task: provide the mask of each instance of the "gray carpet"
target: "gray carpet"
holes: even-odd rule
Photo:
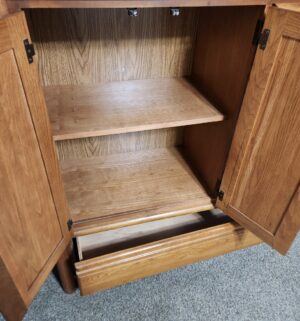
[[[90,320],[113,321],[191,321],[195,320],[214,321],[300,321],[300,233],[287,257],[279,255],[264,244],[237,252],[229,254],[155,276],[87,297],[80,297],[78,290],[74,295],[64,294],[54,276],[50,275],[47,281],[31,306],[25,318],[26,321],[66,320],[79,321]]]

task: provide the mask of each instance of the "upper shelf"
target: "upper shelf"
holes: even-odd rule
[[[8,0],[8,4],[11,9],[22,8],[127,8],[158,7],[179,7],[224,6],[259,5],[263,5],[270,4],[271,0],[109,0],[69,0]],[[286,2],[286,0],[275,0],[271,3],[279,3]]]
[[[45,94],[54,136],[54,140],[61,140],[124,133],[138,131],[173,127],[219,121],[223,120],[223,115],[216,110],[192,85],[182,78],[163,78],[165,79],[138,80],[108,83],[93,85],[77,85],[51,86],[45,87]]]

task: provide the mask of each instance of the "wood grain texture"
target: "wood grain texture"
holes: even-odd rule
[[[76,290],[77,286],[75,278],[74,263],[75,262],[74,255],[73,243],[71,241],[70,243],[64,252],[59,259],[56,265],[57,270],[59,275],[59,277],[62,287],[66,293],[70,294],[74,292]]]
[[[76,263],[75,266],[81,294],[85,295],[133,281],[144,277],[163,272],[167,270],[206,259],[229,252],[251,246],[260,243],[260,240],[250,232],[245,230],[239,226],[228,223],[223,225],[176,236],[166,239],[98,257]]]
[[[300,229],[300,221],[299,217],[300,209],[300,183],[295,193],[292,198],[290,203],[287,208],[286,212],[278,229],[275,234],[275,238],[274,238],[272,246],[278,250],[282,254],[286,254],[289,248],[296,236]]]
[[[273,242],[275,234],[283,221],[300,180],[300,141],[299,137],[300,117],[299,111],[300,101],[300,85],[299,81],[300,73],[300,14],[272,8],[268,12],[265,28],[271,29],[270,38],[266,50],[258,50],[243,105],[221,188],[225,194],[224,200],[217,203],[227,214],[257,234],[267,242],[277,248],[289,248],[292,238],[281,239],[283,243]],[[294,211],[295,220],[300,220],[299,215]],[[291,226],[293,234],[296,230]]]
[[[157,219],[211,209],[213,208],[211,201],[202,187],[176,149],[168,149],[164,148],[138,152],[118,154],[83,160],[77,160],[61,161],[61,167],[67,196],[70,205],[72,218],[74,223],[74,235],[80,235],[140,223]]]
[[[281,9],[288,10],[296,12],[300,12],[300,4],[298,3],[279,3],[275,5],[277,6],[277,7]]]
[[[212,196],[216,196],[218,182],[222,177],[231,142],[245,91],[256,48],[252,43],[254,33],[257,21],[263,13],[263,7],[236,7],[234,8],[204,8],[200,10],[197,42],[194,55],[194,61],[192,75],[196,87],[208,97],[226,117],[225,121],[221,123],[212,123],[199,126],[192,126],[185,129],[184,134],[184,144],[187,156],[203,181],[206,183]]]
[[[219,225],[231,220],[222,213],[217,214],[210,212],[202,212],[169,218],[120,228],[103,232],[88,235],[76,238],[80,260],[92,258],[97,256],[119,251],[125,249],[171,237],[176,235],[188,233],[197,230]]]
[[[148,9],[142,11],[137,19],[130,19],[124,10],[35,10],[27,12],[27,16],[38,56],[40,75],[44,85],[67,85],[92,84],[135,79],[170,77],[181,77],[190,74],[196,33],[197,17],[197,9],[185,9],[180,17],[172,18],[165,9]],[[137,146],[138,150],[156,145],[156,147],[169,147],[172,141],[177,141],[178,133],[169,129],[166,135],[164,131],[152,131],[151,134],[139,133],[123,136],[91,138],[56,143],[61,158],[65,158],[88,156],[97,156],[98,151],[102,154],[106,152],[133,151],[133,144]]]
[[[29,37],[24,14],[19,13],[5,17],[5,21],[12,45],[11,50],[1,53],[1,91],[1,132],[0,139],[1,151],[0,155],[1,185],[4,191],[1,195],[1,212],[6,214],[1,218],[1,247],[2,257],[26,305],[30,303],[53,267],[66,246],[64,242],[69,242],[70,234],[66,225],[67,211],[63,207],[65,203],[62,185],[58,180],[59,172],[49,125],[45,103],[35,63],[29,64],[25,53],[23,40]]]
[[[138,151],[147,150],[157,148],[172,147],[177,146],[182,144],[182,134],[183,130],[180,126],[176,128],[171,128],[130,133],[124,134],[103,136],[61,141],[56,141],[57,152],[60,160],[77,159],[83,159],[91,157],[95,157],[113,154],[117,154]]]
[[[19,74],[13,50],[0,54],[1,109],[0,150],[1,150],[0,165],[1,173],[0,177],[2,189],[0,198],[1,210],[3,214],[1,218],[1,250],[3,258],[8,266],[14,271],[13,275],[18,278],[18,284],[24,299],[38,274],[42,270],[48,259],[62,239],[62,235],[43,162],[40,155],[40,151]]]
[[[8,14],[8,9],[6,0],[0,0],[0,19],[4,17]]]
[[[1,19],[0,22],[0,53],[3,53],[9,50],[11,50],[12,46],[11,37],[10,39],[9,32],[6,21],[5,19]]]
[[[253,140],[248,146],[249,151],[244,161],[244,165],[240,170],[240,174],[244,176],[237,183],[238,193],[231,198],[231,203],[243,213],[252,213],[251,218],[273,234],[275,231],[289,201],[295,190],[300,178],[300,141],[299,137],[300,119],[299,107],[300,103],[300,60],[300,42],[288,39],[282,39],[281,47],[277,52],[277,61],[273,67],[271,78],[268,83],[270,87],[266,88],[264,106],[261,106],[262,119],[258,119],[251,136]],[[262,191],[266,194],[260,199],[257,196],[257,191]],[[283,186],[285,191],[281,191]]]
[[[104,0],[92,0],[90,1],[82,0],[10,0],[8,2],[10,7],[15,9],[18,8],[125,8],[136,7],[140,8],[145,7],[145,8],[160,7],[190,7],[223,6],[264,5],[274,3],[296,2],[296,0],[278,0],[274,1],[268,0],[141,0],[114,0],[110,1]]]
[[[23,318],[27,310],[27,308],[14,282],[14,281],[4,263],[0,255],[0,314],[4,317],[6,321],[21,321]]]
[[[54,140],[62,140],[116,134],[154,129],[175,127],[223,120],[223,115],[216,110],[200,93],[183,78],[166,78],[164,79],[125,81],[94,85],[63,86],[45,87],[46,100],[53,131]]]
[[[185,9],[180,17],[171,17],[166,10],[157,8],[141,10],[140,15],[134,19],[128,16],[126,11],[120,9],[86,10],[32,10],[27,12],[31,33],[39,58],[40,75],[44,85],[68,85],[95,84],[105,82],[122,81],[140,79],[149,79],[167,77],[182,77],[190,74],[192,61],[193,47],[196,35],[197,15],[197,10]]]
[[[60,221],[62,231],[65,236],[70,235],[67,226],[65,224],[69,217],[69,211],[66,200],[61,178],[59,165],[55,150],[45,99],[39,77],[36,63],[28,64],[28,61],[24,46],[23,40],[28,38],[30,42],[30,37],[24,13],[19,13],[10,16],[7,20],[9,28],[9,33],[12,40],[15,44],[15,48],[14,52],[18,62],[20,74],[28,103],[30,111],[40,148],[44,164],[46,169],[49,182],[56,208],[59,214],[58,216]],[[68,238],[64,239],[68,244]]]

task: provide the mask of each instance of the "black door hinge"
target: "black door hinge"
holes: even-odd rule
[[[215,189],[217,197],[218,198],[222,201],[224,196],[224,192],[220,189],[221,185],[221,180],[222,179],[218,178],[216,183],[216,187]]]
[[[27,56],[27,57],[29,64],[33,63],[33,57],[35,54],[35,52],[34,47],[32,43],[29,43],[29,40],[27,39],[24,40],[24,45]]]
[[[261,33],[258,44],[259,44],[259,48],[263,50],[266,48],[270,33],[270,29],[264,29]]]
[[[224,192],[221,190],[219,190],[218,193],[218,197],[220,201],[222,201],[224,197]]]
[[[67,222],[67,224],[69,231],[71,230],[73,225],[73,222],[70,218]]]
[[[270,29],[263,29],[264,22],[265,21],[260,19],[257,23],[253,39],[253,43],[255,46],[259,46],[260,49],[264,50],[266,47],[269,37],[270,33]]]

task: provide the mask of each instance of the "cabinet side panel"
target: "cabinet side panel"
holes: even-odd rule
[[[263,15],[264,7],[236,7],[232,8],[207,8],[200,10],[198,34],[192,73],[192,78],[195,84],[220,111],[225,115],[226,119],[222,122],[191,126],[184,131],[184,144],[189,160],[208,187],[211,193],[215,195],[218,183],[222,177],[237,119],[244,95],[256,48],[252,43],[257,22]]]

